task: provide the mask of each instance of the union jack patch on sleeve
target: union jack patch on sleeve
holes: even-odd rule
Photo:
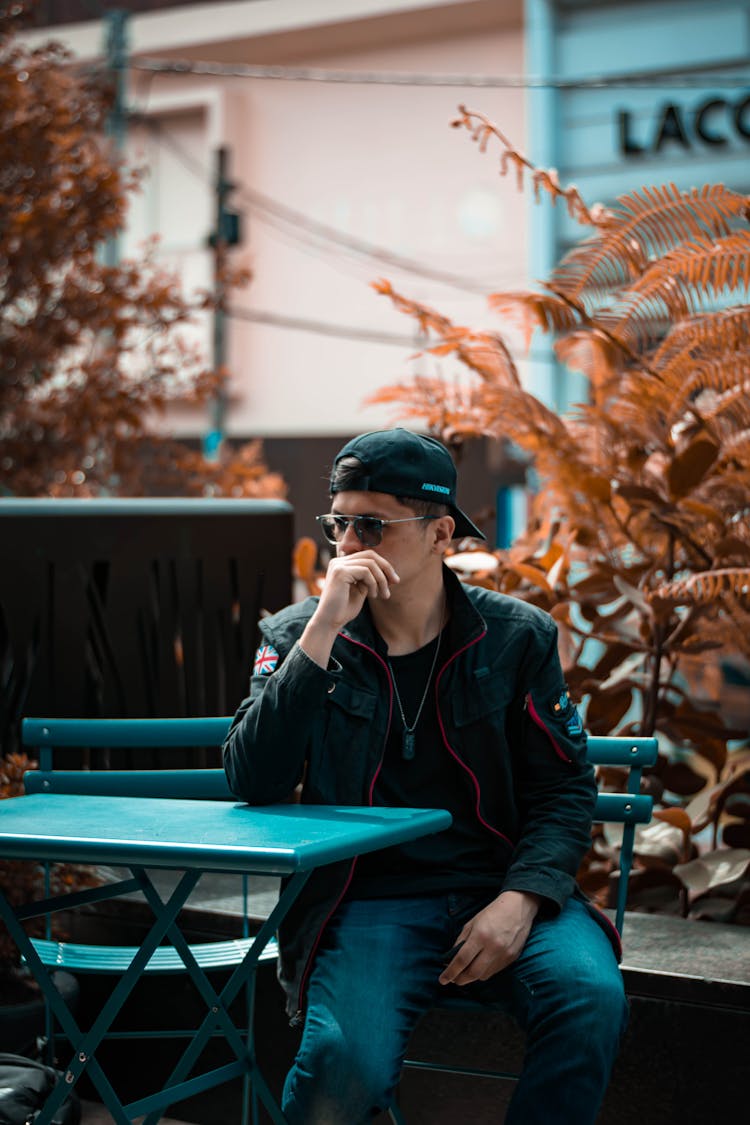
[[[279,654],[277,650],[270,644],[263,644],[256,651],[253,669],[253,675],[267,675],[273,672],[278,664]]]

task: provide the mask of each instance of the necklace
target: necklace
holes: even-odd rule
[[[411,761],[415,755],[415,731],[424,706],[435,669],[442,636],[444,614],[441,618],[441,626],[437,636],[434,654],[430,670],[421,700],[413,723],[408,726],[399,693],[393,668],[389,659],[387,661],[393,683],[395,696],[403,726],[402,739],[402,759]]]

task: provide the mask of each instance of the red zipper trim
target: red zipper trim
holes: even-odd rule
[[[328,923],[343,899],[351,883],[357,860],[356,856],[352,861],[347,879],[341,892],[322,924],[311,949],[301,978],[297,1005],[299,1011],[302,1007],[302,1000],[314,957]],[[368,806],[372,806],[375,783],[382,768],[385,747],[392,719],[393,707],[393,686],[389,670],[386,661],[373,649],[362,642],[357,641],[345,634],[339,633],[341,638],[364,649],[373,655],[381,664],[385,672],[389,687],[389,703],[386,739],[378,766],[372,778],[368,795]]]
[[[454,660],[474,644],[479,642],[486,634],[487,630],[485,628],[479,635],[465,645],[450,657],[438,674],[435,684],[436,708],[438,720],[444,744],[449,753],[460,766],[469,776],[472,782],[476,796],[475,805],[475,811],[478,821],[489,831],[504,841],[512,848],[514,847],[513,841],[486,821],[481,812],[481,791],[478,779],[474,773],[453,749],[448,741],[439,704],[439,683],[444,672]]]
[[[614,924],[606,914],[596,903],[589,899],[588,904],[596,910],[598,914],[611,932],[610,939],[614,944],[617,960],[620,961],[623,956],[621,935]]]
[[[562,749],[545,723],[539,714],[534,704],[531,694],[529,692],[526,697],[529,714],[536,725],[546,734],[558,756],[564,761],[570,763],[571,759]]]

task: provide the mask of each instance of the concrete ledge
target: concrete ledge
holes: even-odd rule
[[[622,970],[628,996],[699,1005],[712,1008],[733,1008],[747,1012],[750,1008],[750,927],[698,921],[657,914],[630,913],[625,917]]]

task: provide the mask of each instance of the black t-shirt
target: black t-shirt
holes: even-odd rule
[[[443,832],[361,856],[357,862],[349,895],[357,898],[384,897],[456,891],[466,889],[499,890],[502,879],[493,858],[493,839],[476,817],[476,794],[471,777],[457,762],[444,743],[438,720],[433,677],[415,732],[414,757],[408,760],[403,757],[403,724],[395,696],[392,721],[381,769],[374,786],[373,805],[449,809],[454,824]],[[435,656],[434,641],[414,653],[389,659],[408,726],[413,724]],[[439,653],[435,673],[443,660]]]

